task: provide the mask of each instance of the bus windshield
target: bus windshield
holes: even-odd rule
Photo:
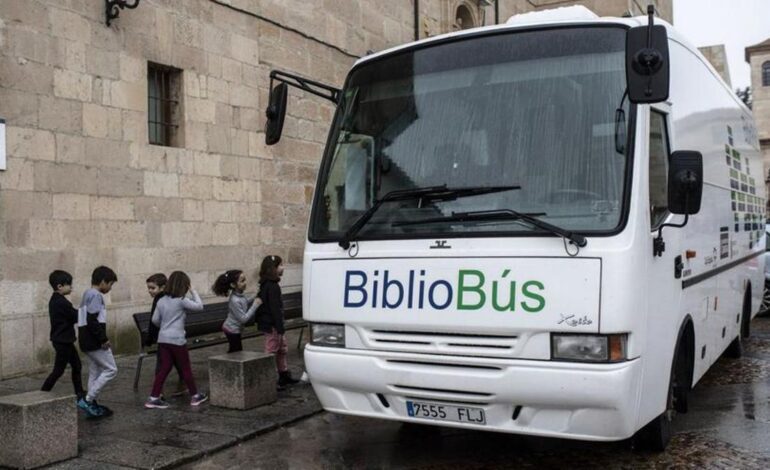
[[[312,240],[327,241],[339,239],[378,199],[393,191],[444,185],[453,188],[519,185],[520,190],[495,192],[447,200],[412,200],[385,202],[359,231],[359,239],[376,239],[443,236],[511,235],[538,232],[538,228],[514,218],[467,219],[450,217],[459,212],[516,210],[567,230],[592,233],[609,233],[621,226],[628,156],[626,141],[627,123],[616,119],[617,109],[622,106],[626,116],[624,47],[626,32],[620,27],[571,27],[546,30],[499,33],[465,38],[401,52],[360,64],[352,70],[343,93],[319,179],[320,186],[313,210],[310,234]]]

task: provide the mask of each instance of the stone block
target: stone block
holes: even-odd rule
[[[215,178],[213,181],[213,195],[216,200],[225,201],[239,201],[243,199],[243,185],[241,181],[237,179]]]
[[[23,318],[5,319],[0,324],[0,358],[2,358],[2,369],[4,377],[27,372],[34,368],[34,361],[32,348],[33,340],[33,317],[24,317]],[[32,291],[23,291],[24,294],[33,296],[16,300],[34,308],[39,293],[36,289]],[[0,450],[6,445],[7,441],[3,440]],[[3,424],[0,429],[5,428],[5,421],[0,420]]]
[[[211,357],[209,361],[209,370],[211,402],[214,406],[243,410],[274,402],[277,398],[277,376],[274,355],[245,351]]]
[[[43,192],[21,191],[5,191],[0,201],[0,206],[4,215],[4,220],[35,219],[46,219],[51,218],[52,213],[51,202],[51,195]]]
[[[54,80],[54,95],[58,97],[78,100],[81,101],[90,101],[92,94],[92,76],[61,69],[55,69],[53,78]]]
[[[256,40],[234,33],[231,36],[230,52],[232,57],[241,62],[253,65],[259,64],[259,44]]]
[[[101,197],[91,196],[90,202],[91,204],[91,214],[94,219],[107,220],[134,220],[135,216],[134,207],[134,198],[123,198]],[[141,218],[136,217],[140,220],[146,220]]]
[[[33,468],[76,457],[78,453],[78,429],[77,410],[74,395],[61,395],[49,392],[35,391],[0,397],[0,420],[3,424],[0,428],[0,440],[3,444],[0,448],[0,466],[20,468]]]
[[[82,129],[82,121],[81,117],[82,111],[82,103],[75,101],[57,98],[49,96],[41,96],[39,104],[39,124],[41,128],[73,134],[80,133]]]
[[[3,116],[6,122],[15,124],[21,127],[37,127],[38,121],[38,97],[33,94],[20,92],[9,89],[0,89],[0,100],[3,104]]]
[[[202,200],[207,200],[212,198],[212,179],[214,178],[203,176],[179,176],[179,196],[185,198],[197,199]]]
[[[23,58],[0,57],[0,82],[5,88],[41,94],[50,94],[53,89],[53,68],[49,66],[30,61]]]
[[[56,155],[54,134],[47,131],[26,128],[8,127],[6,131],[7,135],[7,151],[8,155],[18,158],[24,158],[53,161]]]
[[[143,186],[144,176],[142,172],[125,168],[98,168],[97,192],[99,195],[116,196],[140,196],[143,192]]]
[[[220,223],[213,226],[213,242],[214,246],[234,246],[239,244],[240,237],[239,236],[239,228],[237,224],[233,223]]]
[[[111,81],[110,96],[110,101],[112,106],[124,109],[136,111],[142,111],[146,112],[147,106],[147,84],[142,82]]]
[[[91,218],[90,203],[90,196],[83,194],[53,194],[53,218],[56,219],[83,220],[87,220]]]
[[[103,78],[116,79],[120,79],[120,56],[111,51],[95,47],[87,46],[86,63],[87,72],[91,75],[98,76]]]
[[[81,41],[86,43],[90,42],[91,28],[89,22],[84,18],[76,13],[58,8],[48,8],[48,13],[50,24],[50,31],[52,35],[75,41]]]
[[[149,171],[144,173],[144,191],[146,196],[169,197],[178,197],[179,193],[179,182],[178,175],[170,173],[150,172]]]

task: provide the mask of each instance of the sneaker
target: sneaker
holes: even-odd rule
[[[145,402],[144,407],[150,409],[165,409],[169,407],[169,404],[161,398],[153,398],[151,397]]]
[[[81,398],[78,402],[78,408],[84,410],[86,415],[87,419],[91,419],[100,418],[104,416],[104,412],[100,407],[95,406],[94,402],[88,402],[85,398]]]
[[[114,413],[113,412],[109,407],[99,404],[95,398],[91,403],[96,407],[102,410],[102,415],[106,417],[106,416],[110,416]]]
[[[280,372],[279,374],[278,385],[281,386],[285,386],[297,384],[299,380],[292,378],[292,377],[289,371],[284,371],[286,372]]]
[[[82,410],[86,411],[88,408],[88,403],[84,397],[82,397],[77,399],[77,407]]]
[[[209,399],[208,395],[204,393],[199,392],[191,397],[191,403],[190,401],[191,406],[198,406]]]

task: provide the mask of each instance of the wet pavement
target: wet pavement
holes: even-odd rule
[[[414,468],[437,469],[464,468],[619,468],[770,469],[770,318],[756,318],[752,325],[752,336],[744,345],[744,357],[740,359],[721,358],[694,389],[690,401],[690,412],[676,417],[674,423],[675,435],[665,453],[647,453],[632,450],[629,442],[593,443],[529,437],[424,426],[322,413],[297,423],[257,437],[215,455],[185,466],[189,470],[236,469],[303,469]]]

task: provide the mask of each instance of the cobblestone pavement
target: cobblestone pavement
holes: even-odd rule
[[[323,469],[354,468],[414,468],[437,469],[527,468],[700,469],[770,469],[770,318],[756,318],[752,325],[752,337],[744,345],[744,357],[740,359],[721,359],[694,389],[690,402],[690,413],[675,418],[675,434],[666,452],[657,454],[633,451],[628,442],[608,443],[593,443],[537,438],[396,423],[323,413],[288,427],[283,427],[186,467],[190,470],[273,468]]]
[[[133,392],[133,382],[137,356],[128,356],[117,359],[119,370],[118,377],[106,387],[98,401],[116,412],[112,417],[91,421],[79,416],[79,458],[49,467],[56,469],[76,469],[171,468],[200,458],[290,423],[320,412],[321,408],[309,384],[299,385],[279,394],[278,401],[270,405],[245,411],[227,410],[207,403],[198,408],[189,406],[189,396],[173,370],[169,377],[164,392],[172,406],[166,410],[147,410],[143,406],[150,389],[155,367],[154,357],[144,361],[139,391]],[[190,351],[193,371],[199,389],[208,390],[208,358],[226,351],[226,345],[218,345]],[[46,375],[38,375],[0,382],[0,395],[4,395],[39,389]],[[289,331],[289,363],[296,377],[302,372],[301,355],[295,346],[299,331]],[[57,383],[54,392],[72,393],[68,371]],[[263,338],[244,340],[244,349],[262,351]],[[83,376],[85,382],[87,371],[86,366]]]

